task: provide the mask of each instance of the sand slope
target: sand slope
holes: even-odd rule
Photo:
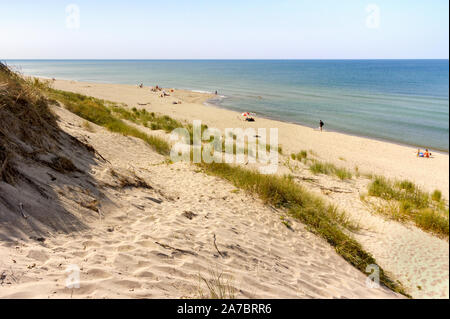
[[[81,128],[82,120],[65,110],[56,107],[62,129],[80,139],[85,138],[106,160],[90,166],[90,174],[102,187],[104,198],[100,198],[98,217],[89,220],[89,229],[67,234],[48,234],[44,242],[29,241],[3,242],[0,247],[0,270],[2,274],[0,297],[25,298],[117,298],[196,297],[204,287],[199,282],[199,275],[208,278],[211,270],[223,272],[233,278],[229,283],[237,289],[236,297],[261,298],[398,298],[399,296],[383,288],[373,289],[366,287],[366,277],[347,263],[324,241],[304,229],[303,225],[292,220],[293,230],[287,228],[279,221],[280,213],[262,204],[259,200],[238,192],[228,183],[196,171],[194,167],[184,163],[167,165],[162,157],[156,154],[140,140],[110,133],[97,126],[93,133]],[[117,180],[110,171],[143,178],[151,188],[133,187],[117,187]],[[65,288],[66,268],[73,263],[81,269],[81,285],[79,289]],[[69,195],[62,193],[61,199]],[[215,235],[217,250],[214,244]]]
[[[346,212],[351,219],[360,226],[360,230],[351,234],[365,249],[373,254],[379,264],[406,287],[411,295],[415,298],[449,298],[449,245],[448,240],[440,238],[416,227],[411,223],[401,223],[373,213],[371,209],[360,200],[360,194],[366,193],[369,180],[362,178],[341,181],[335,177],[324,175],[313,175],[306,166],[297,162],[292,164],[290,174],[301,184],[320,195],[324,196],[328,201]]]
[[[89,174],[74,176],[57,175],[57,182],[48,182],[60,208],[72,214],[83,227],[73,227],[70,234],[57,234],[44,227],[32,237],[45,236],[45,242],[29,240],[27,231],[12,234],[5,223],[0,229],[1,238],[23,237],[25,241],[3,241],[0,247],[0,297],[100,298],[129,297],[194,297],[207,292],[199,277],[210,278],[211,272],[226,273],[238,297],[259,298],[329,298],[333,297],[364,298],[380,298],[401,297],[383,289],[366,288],[366,277],[338,256],[329,245],[306,230],[302,224],[292,220],[293,232],[279,221],[282,213],[264,205],[257,199],[238,191],[228,183],[197,171],[195,167],[184,163],[170,164],[139,140],[110,133],[92,124],[92,129],[84,128],[82,119],[56,106],[55,111],[60,118],[59,124],[64,131],[96,149],[95,155],[78,150],[73,162]],[[409,178],[428,190],[441,189],[448,199],[448,155],[439,153],[431,160],[417,159],[412,148],[330,132],[321,133],[301,126],[262,119],[250,124],[238,120],[236,113],[203,105],[207,95],[177,90],[170,97],[162,98],[146,89],[122,85],[98,84],[56,80],[54,87],[128,104],[129,107],[145,108],[184,120],[200,119],[210,127],[278,127],[284,154],[312,149],[320,160],[333,162],[339,165],[396,178]],[[291,174],[298,182],[348,213],[353,220],[360,224],[362,230],[352,234],[392,277],[401,281],[414,298],[449,298],[449,243],[411,225],[401,224],[373,214],[358,197],[366,191],[368,180],[363,178],[341,181],[332,176],[312,175],[307,166],[287,162],[287,157],[281,156],[277,174]],[[66,267],[76,263],[81,269],[81,289],[65,289]],[[48,172],[30,168],[29,172],[43,182],[49,180]],[[93,200],[98,200],[98,212],[83,206]],[[164,136],[161,131],[153,131],[140,127],[148,133]],[[145,180],[150,187],[139,187],[139,180]],[[8,215],[9,220],[16,221],[16,213]],[[129,182],[127,187],[120,186],[124,178]],[[384,154],[381,159],[372,155],[380,153]],[[66,153],[75,148],[69,144]],[[171,104],[181,100],[182,104]]]
[[[321,132],[297,125],[258,118],[255,124],[240,121],[237,113],[201,104],[207,99],[214,96],[179,90],[175,90],[171,97],[161,98],[147,88],[141,89],[134,86],[56,80],[53,85],[57,88],[124,103],[131,107],[143,108],[188,121],[200,119],[210,127],[224,128],[231,127],[269,127],[279,128],[279,140],[285,155],[302,150],[313,150],[319,160],[332,162],[350,169],[358,168],[360,172],[379,174],[396,179],[409,179],[429,191],[439,189],[443,191],[443,196],[448,199],[449,171],[448,154],[435,153],[432,159],[416,158],[415,148],[332,132]],[[347,212],[362,228],[361,232],[353,234],[366,250],[371,252],[383,268],[403,283],[413,297],[420,298],[449,298],[449,249],[448,240],[444,240],[423,231],[412,225],[405,225],[376,215],[362,203],[359,197],[366,192],[368,180],[363,178],[343,182],[331,176],[313,176],[306,166],[299,165],[299,170],[291,171],[286,164],[286,158],[281,157],[278,174],[290,174],[296,176],[299,183],[327,198],[332,203]],[[172,101],[183,101],[175,106]],[[329,191],[336,188],[345,192]]]

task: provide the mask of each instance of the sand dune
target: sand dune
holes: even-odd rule
[[[99,203],[100,215],[89,223],[90,230],[50,236],[43,242],[8,242],[0,246],[1,268],[5,277],[0,287],[0,298],[134,298],[197,297],[205,288],[199,281],[199,276],[209,278],[211,272],[222,272],[228,276],[230,285],[235,288],[237,297],[254,298],[398,298],[399,296],[384,288],[374,289],[366,287],[366,276],[348,264],[325,242],[306,230],[302,224],[292,220],[292,231],[279,222],[280,214],[249,195],[234,191],[234,187],[218,178],[205,175],[186,163],[167,165],[162,157],[153,152],[139,140],[110,133],[97,126],[94,133],[82,129],[82,120],[67,111],[57,108],[61,128],[79,139],[85,138],[107,161],[91,166],[91,175],[105,185],[114,185],[110,169],[124,173],[130,171],[147,181],[151,188],[102,188],[106,198]],[[81,271],[81,284],[79,289],[65,288],[66,268],[70,265],[77,265]]]
[[[403,298],[384,288],[369,288],[366,284],[367,277],[344,260],[323,240],[312,234],[302,224],[220,179],[206,175],[192,165],[185,163],[170,164],[140,140],[112,133],[92,123],[87,129],[82,119],[60,107],[54,107],[60,129],[75,141],[63,143],[62,149],[85,174],[54,174],[55,182],[46,168],[25,165],[21,168],[37,179],[61,210],[70,214],[60,216],[60,222],[74,227],[56,232],[44,222],[36,223],[37,215],[28,213],[31,203],[23,202],[25,213],[32,216],[26,220],[8,210],[8,220],[0,225],[0,298],[162,298],[199,297],[208,292],[201,279],[223,273],[229,285],[234,288],[236,297],[249,298]],[[285,154],[311,148],[319,159],[335,162],[348,167],[396,178],[409,178],[428,190],[441,189],[448,199],[448,154],[438,154],[429,160],[415,158],[414,148],[330,132],[321,133],[305,127],[262,119],[252,125],[238,120],[236,113],[201,104],[210,96],[198,93],[176,90],[171,97],[161,98],[155,93],[132,86],[88,83],[58,80],[53,83],[55,88],[77,92],[169,115],[181,120],[200,119],[210,127],[278,127],[280,140]],[[448,263],[449,242],[424,232],[412,225],[398,223],[373,214],[358,198],[369,182],[363,179],[341,181],[331,176],[311,174],[307,167],[300,164],[294,169],[285,163],[286,157],[281,156],[278,174],[290,173],[298,182],[348,213],[351,218],[362,226],[361,230],[352,234],[391,276],[401,282],[414,298],[449,298]],[[81,288],[71,289],[66,287],[67,269],[71,264],[80,268]],[[8,198],[23,201],[28,195],[10,189]],[[280,220],[280,215],[288,219],[293,229],[287,228]],[[148,133],[164,136],[163,132],[140,127]],[[30,201],[43,201],[34,189]],[[91,146],[95,151],[83,149],[80,143]],[[51,209],[50,213],[58,215],[58,209]],[[16,223],[12,229],[8,221]],[[373,155],[384,154],[382,159]],[[171,104],[181,100],[183,104]]]

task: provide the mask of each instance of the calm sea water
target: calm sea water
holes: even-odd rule
[[[220,106],[239,111],[251,111],[260,116],[317,127],[319,119],[324,120],[326,129],[413,145],[449,151],[449,60],[443,60],[116,60],[8,60],[7,63],[25,74],[31,75],[97,82],[152,85],[213,92],[216,90],[225,97],[213,102]]]

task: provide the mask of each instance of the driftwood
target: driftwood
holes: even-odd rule
[[[346,190],[338,187],[325,187],[321,185],[318,185],[321,190],[323,191],[327,191],[337,193],[353,193],[353,191]]]
[[[305,181],[309,182],[314,185],[321,189],[323,191],[327,191],[337,193],[353,193],[353,191],[344,189],[339,187],[326,187],[318,183],[318,179],[311,178],[307,177],[300,177],[296,176],[295,178],[299,180]]]
[[[219,250],[216,244],[216,235],[214,232],[213,236],[214,242],[213,242],[215,247],[217,251],[221,257],[226,257],[224,256],[226,255],[219,251]]]

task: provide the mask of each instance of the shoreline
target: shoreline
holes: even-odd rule
[[[7,216],[23,235],[24,244],[18,251],[16,246],[0,247],[0,254],[7,263],[4,268],[27,271],[27,282],[17,282],[1,295],[5,297],[33,296],[72,297],[73,292],[54,283],[61,266],[66,263],[83,265],[83,288],[76,297],[109,297],[113,286],[115,296],[146,297],[191,296],[199,275],[219,262],[223,271],[235,279],[242,297],[259,298],[345,297],[349,298],[402,297],[389,291],[367,289],[364,267],[353,267],[341,250],[337,251],[320,229],[315,234],[315,223],[270,207],[261,192],[247,192],[241,183],[233,184],[217,170],[207,171],[185,162],[167,163],[166,151],[171,146],[167,143],[162,154],[153,148],[158,144],[125,130],[109,130],[108,123],[91,116],[90,107],[98,108],[116,115],[114,105],[130,110],[137,108],[180,120],[182,126],[192,119],[199,119],[210,127],[261,128],[277,127],[284,151],[279,155],[277,172],[264,178],[270,183],[288,174],[295,184],[305,188],[305,199],[301,187],[292,190],[308,203],[308,193],[322,199],[318,202],[311,202],[315,218],[322,221],[322,200],[347,216],[362,231],[351,231],[352,237],[363,248],[356,250],[373,255],[376,264],[383,268],[392,280],[400,281],[404,292],[416,298],[448,298],[448,241],[412,225],[385,219],[372,211],[363,198],[370,180],[365,175],[342,179],[338,176],[314,173],[304,161],[292,162],[287,148],[297,152],[306,148],[311,158],[321,162],[338,160],[341,167],[350,160],[376,166],[396,177],[404,171],[412,177],[422,179],[420,165],[432,187],[448,181],[447,157],[436,154],[433,160],[410,160],[412,153],[410,148],[329,132],[320,132],[297,125],[263,119],[252,122],[238,120],[235,112],[210,107],[203,104],[208,95],[179,90],[170,90],[170,96],[160,98],[160,93],[127,85],[114,85],[56,80],[51,84],[52,88],[91,96],[104,101],[79,99],[72,95],[51,91],[50,96],[60,103],[49,103],[49,110],[55,118],[62,133],[50,141],[60,146],[58,153],[87,174],[76,175],[54,169],[48,183],[48,167],[37,159],[33,166],[25,158],[20,167],[25,175],[33,175],[41,181],[46,193],[56,193],[51,197],[45,197],[40,189],[16,186],[11,198],[18,202],[24,202],[28,217],[39,218],[39,210],[28,199],[41,199],[52,208],[45,211],[45,217],[64,217],[55,201],[89,228],[87,235],[53,233],[52,224],[44,224],[43,233],[47,228],[45,251],[39,243],[27,242],[29,234],[18,219],[16,210],[7,208]],[[127,121],[127,117],[120,117],[126,127],[135,127],[147,137],[154,136],[163,143],[169,139],[168,130],[153,130],[142,122]],[[211,242],[212,234],[215,244],[216,234],[220,251],[226,251],[231,259],[218,259]],[[260,261],[278,268],[264,268],[271,273],[257,271]],[[274,184],[273,193],[287,194],[284,189]],[[11,227],[6,225],[0,232],[10,235]],[[371,156],[372,152],[385,154],[385,159]],[[31,294],[27,288],[31,282],[37,286]],[[182,266],[168,257],[182,258]],[[22,126],[35,131],[25,119]],[[304,272],[291,272],[300,265]],[[254,183],[248,175],[242,182]],[[29,264],[40,265],[30,270]],[[252,170],[256,166],[250,165],[245,170]],[[321,280],[309,280],[309,275]]]
[[[431,148],[427,146],[415,144],[410,144],[403,142],[370,136],[362,134],[352,133],[344,131],[334,130],[326,130],[325,131],[329,132],[342,134],[357,137],[363,138],[370,139],[382,142],[390,143],[401,146],[428,149],[433,152],[445,155],[450,155],[450,150]],[[309,128],[314,129],[316,128],[303,123],[292,121],[285,121],[285,120],[268,116],[268,115],[263,114],[261,115],[257,115],[259,118],[291,124]],[[204,105],[230,111],[239,114],[239,112],[230,108],[225,107],[217,103],[212,102],[216,99],[212,98],[213,99],[206,99],[203,103]],[[122,85],[130,85],[132,84],[127,84],[107,82],[85,81],[76,80],[65,78],[59,78],[59,80],[80,82],[101,84]],[[178,90],[188,91],[193,93],[209,95],[214,95],[214,93],[203,90],[193,89],[177,88],[173,89]],[[42,76],[27,75],[28,76],[42,79],[51,80],[54,78]],[[227,98],[227,96],[223,95],[218,95],[222,99]]]
[[[450,155],[450,150],[446,150],[427,147],[422,145],[412,144],[405,143],[393,140],[385,139],[367,135],[361,134],[352,133],[343,131],[333,130],[324,129],[324,132],[329,132],[347,135],[357,137],[374,140],[382,142],[389,143],[400,146],[408,147],[412,147],[424,149],[428,148],[430,151],[444,155]],[[316,129],[315,127],[307,125],[308,124],[297,122],[291,121],[287,121],[280,119],[271,117],[264,114],[260,115],[256,114],[258,118],[263,118],[268,120],[281,122],[300,126],[312,129]],[[209,99],[204,102],[204,105],[211,107],[214,107],[238,113],[238,112],[234,110],[220,105],[210,101],[215,99]],[[191,90],[187,90],[197,93],[202,93],[202,92]],[[204,94],[208,94],[206,91]]]
[[[317,153],[320,160],[331,162],[352,170],[357,167],[359,172],[385,176],[389,178],[400,180],[411,180],[426,190],[431,192],[437,189],[441,190],[445,198],[449,199],[449,154],[433,151],[435,157],[428,159],[416,157],[417,147],[402,145],[370,138],[366,138],[338,132],[325,131],[320,132],[306,126],[258,117],[257,122],[250,122],[242,121],[239,117],[240,113],[213,105],[203,104],[215,96],[213,94],[197,93],[191,91],[175,89],[171,96],[160,98],[158,94],[150,91],[148,87],[140,88],[136,85],[114,84],[86,82],[71,80],[56,80],[52,83],[54,88],[86,95],[102,99],[126,104],[130,107],[144,108],[148,111],[164,114],[179,120],[190,122],[194,120],[200,120],[209,127],[213,127],[223,130],[227,128],[278,128],[278,141],[283,150],[283,154],[288,155],[304,150],[312,150]],[[171,104],[175,101],[182,101],[182,104]]]
[[[361,133],[351,132],[344,130],[327,130],[326,131],[369,139],[390,143],[402,146],[419,148],[424,149],[428,148],[430,151],[450,155],[450,149],[435,148],[427,145],[417,144],[400,141],[392,139],[368,135]],[[220,105],[220,101],[228,97],[223,95],[219,95],[220,99],[217,104],[214,101],[216,96],[211,92],[205,90],[188,88],[173,87],[173,89],[187,91],[200,94],[213,95],[213,99],[207,99],[203,102],[208,104],[207,105],[234,112],[241,114],[232,108]],[[254,111],[257,115],[260,118],[297,125],[313,129],[317,128],[304,123],[295,121],[291,121],[265,114],[262,114]],[[133,85],[135,84],[117,83],[105,81],[85,80],[76,80],[68,78],[57,78],[60,80],[102,84],[121,85]],[[51,81],[52,77],[40,76],[29,74],[25,76],[43,78]],[[241,110],[245,112],[250,110]]]

